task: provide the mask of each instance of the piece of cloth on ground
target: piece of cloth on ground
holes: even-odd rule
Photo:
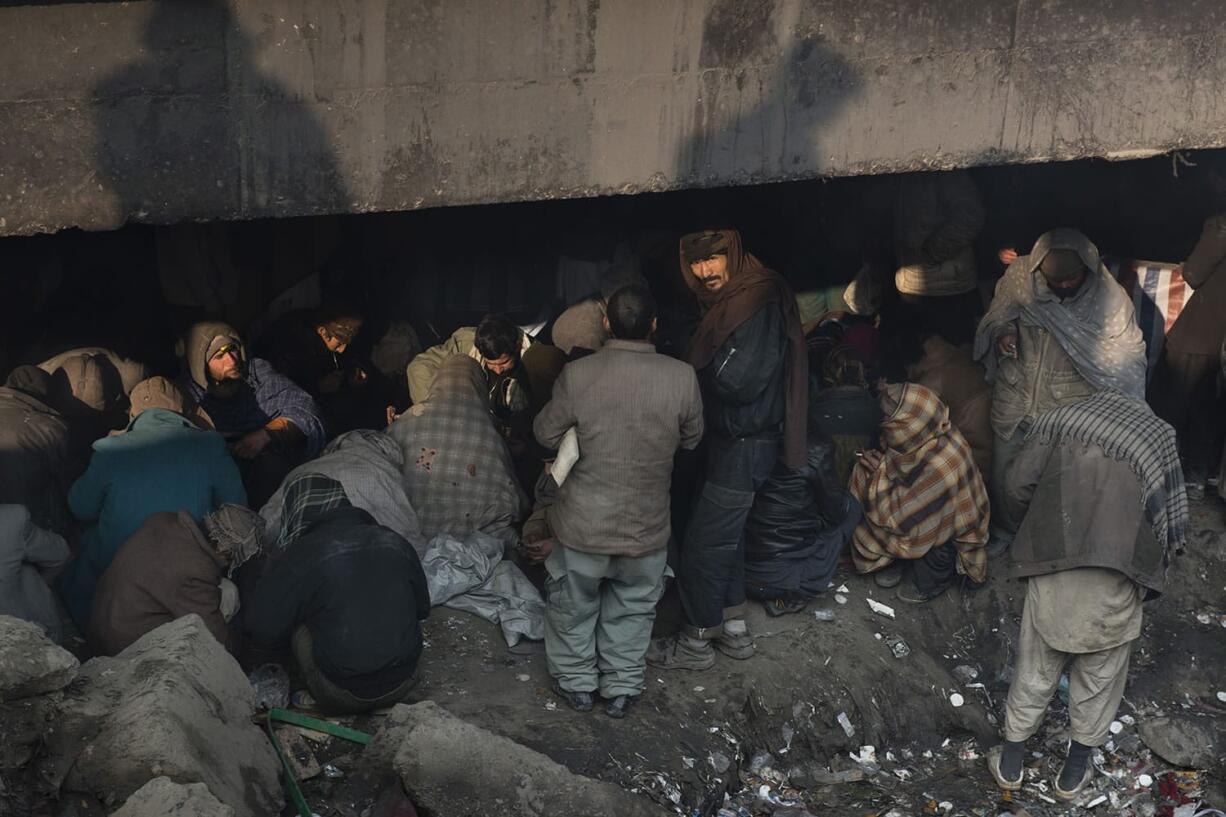
[[[477,531],[501,539],[508,548],[519,539],[515,528],[527,512],[528,502],[519,484],[508,446],[496,429],[489,415],[488,400],[480,364],[468,357],[454,354],[440,365],[427,401],[410,408],[386,430],[403,453],[402,478],[405,494],[418,515],[424,537],[430,538],[442,533],[462,538]]]
[[[850,489],[863,505],[864,518],[853,534],[853,556],[858,572],[871,572],[885,567],[897,558],[917,559],[935,547],[952,541],[958,552],[958,570],[979,584],[986,579],[987,559],[984,548],[988,539],[990,512],[986,488],[976,466],[970,446],[949,420],[948,411],[931,390],[913,383],[887,385],[885,393],[898,400],[896,408],[882,421],[881,434],[885,451],[875,472],[859,466],[853,469]]]
[[[379,524],[391,529],[409,541],[420,556],[424,555],[426,542],[417,514],[405,493],[402,476],[403,454],[395,440],[384,432],[361,429],[342,434],[326,446],[320,457],[295,468],[260,511],[270,532],[277,535],[276,547],[284,547],[287,541],[281,534],[286,508],[287,488],[300,477],[313,474],[322,476],[339,483],[349,503],[370,513]]]
[[[545,603],[537,589],[514,563],[503,560],[504,544],[502,539],[475,531],[462,539],[447,535],[437,535],[426,544],[422,561],[432,606],[440,605],[471,613],[499,625],[508,646],[514,646],[523,638],[538,640],[544,639]]]

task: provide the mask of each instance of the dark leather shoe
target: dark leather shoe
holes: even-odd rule
[[[620,695],[610,700],[605,709],[605,712],[610,718],[619,719],[626,717],[636,700],[637,696],[624,695]]]
[[[594,702],[593,695],[589,692],[584,692],[568,691],[563,689],[555,679],[551,683],[551,690],[561,698],[573,709],[580,712],[587,712],[593,709]]]

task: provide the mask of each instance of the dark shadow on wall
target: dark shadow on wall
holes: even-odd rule
[[[227,319],[242,327],[251,322],[271,299],[322,267],[319,258],[342,245],[339,236],[321,235],[313,219],[280,219],[257,230],[246,220],[268,215],[342,212],[350,197],[327,132],[306,100],[261,67],[260,54],[292,56],[283,41],[285,22],[267,22],[255,32],[244,31],[225,0],[202,0],[190,3],[146,3],[141,58],[101,78],[92,88],[94,133],[93,152],[98,182],[113,194],[116,223],[142,222],[161,226],[150,229],[139,276],[131,270],[80,270],[93,279],[108,273],[116,295],[108,306],[73,298],[79,292],[99,289],[96,279],[88,289],[67,280],[61,290],[67,312],[111,309],[104,328],[137,327],[153,318],[158,333],[174,332],[187,322],[206,316]],[[157,292],[170,308],[150,316],[147,294]],[[225,215],[237,222],[198,223],[194,220]],[[322,47],[309,39],[303,47]]]

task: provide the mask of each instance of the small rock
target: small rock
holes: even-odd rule
[[[1148,789],[1153,785],[1153,778],[1148,774],[1140,774],[1137,779],[1137,784],[1139,788]]]
[[[172,814],[178,817],[235,817],[234,809],[220,802],[203,783],[182,784],[174,782],[166,777],[158,777],[151,780],[131,795],[120,809],[115,812],[111,817],[165,817]]]
[[[965,702],[964,697],[959,693],[954,692],[949,697],[950,705],[956,708],[963,706]]]
[[[10,616],[0,616],[0,701],[10,701],[63,689],[77,677],[79,663],[73,655],[48,639],[41,628],[30,622]]]
[[[528,682],[530,679],[530,675],[523,673],[516,676],[517,680],[521,682]]]
[[[1219,744],[1217,730],[1202,720],[1190,717],[1166,716],[1142,721],[1138,727],[1138,733],[1147,747],[1164,760],[1174,765],[1187,768],[1210,768],[1217,762],[1214,748]]]

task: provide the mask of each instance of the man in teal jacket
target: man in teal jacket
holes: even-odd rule
[[[246,496],[237,467],[228,452],[223,437],[215,431],[202,429],[184,416],[191,411],[183,394],[173,382],[157,376],[141,383],[131,392],[132,420],[125,432],[95,441],[89,467],[69,491],[69,506],[76,519],[89,524],[82,535],[80,553],[62,575],[58,585],[67,607],[80,628],[85,629],[97,581],[109,565],[120,545],[129,538],[152,513],[185,511],[198,521],[224,503],[246,505]]]

